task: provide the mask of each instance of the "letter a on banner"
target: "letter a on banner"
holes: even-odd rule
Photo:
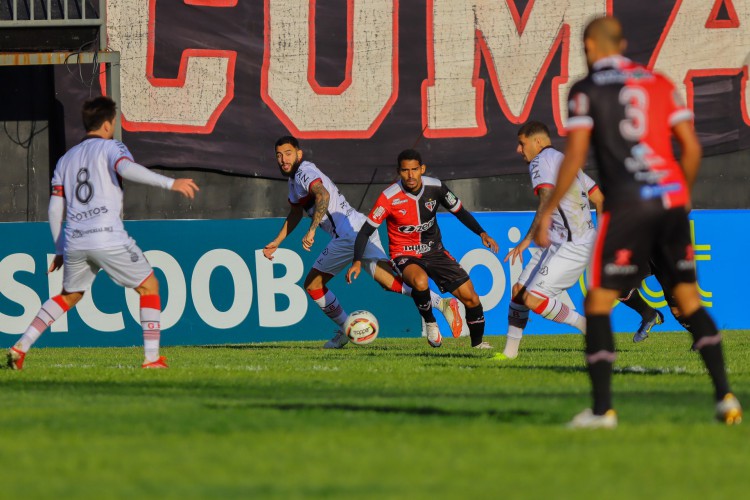
[[[750,0],[716,0],[712,3],[705,0],[678,0],[675,4],[674,8],[648,66],[669,76],[674,82],[690,108],[694,107],[694,93],[693,82],[694,78],[710,76],[732,76],[741,75],[741,108],[745,123],[750,126],[750,98],[747,92],[748,66],[748,40],[750,40]]]
[[[398,0],[347,0],[347,44],[346,77],[339,87],[321,87],[315,79],[315,0],[265,0],[265,51],[262,71],[261,94],[264,101],[289,131],[301,138],[369,138],[375,133],[398,97]]]
[[[188,133],[211,133],[219,117],[234,96],[234,73],[236,52],[224,50],[187,49],[182,53],[177,79],[154,77],[154,62],[156,18],[156,0],[108,0],[107,5],[107,27],[110,47],[121,53],[121,100],[122,122],[124,130],[133,131],[179,132]],[[237,0],[184,0],[187,4],[208,7],[233,7]]]
[[[590,17],[612,13],[611,0],[564,2],[557,0],[529,0],[522,15],[518,13],[514,0],[427,0],[427,15],[428,78],[422,85],[422,120],[426,138],[484,136],[487,130],[484,115],[484,81],[478,77],[481,61],[485,61],[495,95],[505,116],[513,123],[521,123],[527,120],[539,88],[554,56],[561,49],[561,74],[552,81],[552,104],[556,125],[562,134],[567,116],[567,95],[572,84],[587,72],[582,40],[583,29]]]

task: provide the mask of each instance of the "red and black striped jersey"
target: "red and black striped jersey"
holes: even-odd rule
[[[683,121],[692,119],[692,112],[686,108],[673,84],[667,78],[621,56],[604,58],[594,64],[588,76],[574,85],[570,92],[568,129],[588,128],[592,131],[591,139],[600,175],[600,186],[605,198],[605,208],[660,201],[666,208],[686,205],[689,201],[689,194],[681,167],[675,159],[671,142],[672,127]]]
[[[368,223],[375,227],[387,221],[389,244],[389,252],[392,259],[404,255],[420,257],[422,255],[443,250],[440,230],[437,224],[436,213],[439,204],[455,214],[462,208],[461,201],[439,179],[423,176],[421,189],[416,195],[406,191],[400,181],[391,185],[381,193],[368,217]]]

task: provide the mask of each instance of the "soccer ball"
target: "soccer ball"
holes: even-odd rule
[[[347,318],[344,324],[344,332],[352,343],[359,345],[363,345],[368,344],[375,340],[379,332],[379,326],[378,321],[374,315],[368,311],[363,310],[359,310],[351,313]]]

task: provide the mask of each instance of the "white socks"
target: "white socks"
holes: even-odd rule
[[[341,305],[336,296],[330,290],[325,287],[314,290],[308,290],[309,294],[314,301],[328,317],[332,320],[341,328],[344,324],[348,315]]]
[[[145,358],[147,362],[153,362],[159,359],[160,335],[160,299],[159,295],[142,295],[140,298],[140,320],[143,331]]]
[[[553,298],[545,298],[543,302],[533,311],[541,315],[546,318],[559,323],[567,324],[576,328],[583,333],[585,333],[586,325],[585,317],[572,310],[561,301]]]
[[[20,351],[26,353],[48,327],[68,310],[69,308],[60,295],[49,299],[43,304],[32,322],[22,336],[17,342],[14,347]]]

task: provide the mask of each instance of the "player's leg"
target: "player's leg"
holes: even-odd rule
[[[652,328],[656,325],[662,324],[664,320],[663,315],[660,311],[651,307],[641,296],[637,288],[633,288],[623,297],[618,298],[619,302],[638,313],[641,317],[641,322],[638,329],[634,335],[633,340],[635,343],[645,340]]]
[[[489,344],[483,341],[483,337],[485,328],[485,319],[482,305],[470,279],[468,279],[459,286],[450,292],[459,299],[465,306],[465,315],[471,340],[472,347],[483,349],[489,349],[493,347]]]
[[[571,242],[567,242],[559,245],[554,245],[545,250],[540,260],[538,269],[527,283],[527,290],[523,297],[525,305],[536,313],[552,321],[572,326],[583,333],[587,330],[584,316],[572,309],[561,300],[561,293],[576,284],[588,264],[591,249],[590,245],[578,245]]]
[[[403,281],[412,289],[411,296],[424,323],[427,331],[427,336],[428,344],[433,347],[440,347],[442,344],[442,338],[433,311],[432,302],[430,294],[429,279],[427,272],[422,266],[421,259],[417,259],[408,257],[402,257],[397,260],[397,266],[402,273]]]
[[[460,337],[463,326],[463,322],[458,305],[458,301],[454,298],[443,298],[430,289],[430,296],[432,308],[436,309],[442,313],[451,329],[453,337]],[[389,261],[385,260],[378,260],[373,273],[373,279],[381,285],[386,290],[412,297],[412,288],[408,285],[404,283],[402,278],[394,273],[393,269]]]
[[[161,326],[160,322],[161,310],[161,304],[159,290],[159,282],[152,271],[145,280],[135,287],[135,291],[139,294],[140,310],[140,321],[143,333],[144,347],[144,362],[142,366],[145,368],[166,368],[166,358],[160,355],[160,344]]]
[[[652,263],[652,269],[654,276],[661,286],[664,293],[665,299],[672,315],[682,327],[689,331],[691,330],[691,325],[686,321],[684,316],[680,312],[678,305],[672,293],[668,292],[674,288],[669,272],[664,270],[664,266],[657,266]]]
[[[325,343],[323,348],[340,348],[349,342],[343,330],[343,326],[348,316],[336,295],[326,285],[334,276],[344,269],[351,263],[353,248],[353,240],[349,238],[337,238],[331,240],[318,257],[305,279],[304,284],[305,289],[324,314],[330,318],[337,326],[337,331],[333,338]]]
[[[522,298],[527,288],[520,281],[513,286],[511,299],[509,304],[508,317],[508,331],[506,337],[506,342],[501,359],[515,359],[518,355],[518,351],[524,330],[528,322],[529,313],[529,309],[525,304]]]
[[[668,210],[664,217],[664,232],[655,251],[655,264],[664,268],[674,285],[671,291],[682,316],[690,326],[690,332],[693,337],[693,350],[700,353],[713,384],[717,403],[717,417],[728,424],[739,423],[743,414],[738,402],[731,392],[727,376],[722,348],[722,337],[713,320],[701,304],[696,278],[694,252],[690,237],[688,217],[682,209]]]
[[[30,324],[16,343],[8,350],[6,363],[4,367],[18,370],[22,369],[26,354],[48,327],[79,302],[83,295],[85,290],[89,289],[97,274],[99,267],[88,261],[84,252],[77,251],[66,255],[63,270],[63,289],[60,294],[49,299],[43,304]],[[67,290],[81,290],[71,292]]]
[[[133,289],[139,294],[140,320],[143,335],[144,351],[144,360],[141,366],[145,368],[167,368],[166,358],[160,355],[160,346],[161,326],[160,322],[161,308],[159,292],[159,283],[150,264],[141,250],[132,239],[127,244],[120,247],[90,251],[90,258],[100,266],[114,282],[124,287]]]

